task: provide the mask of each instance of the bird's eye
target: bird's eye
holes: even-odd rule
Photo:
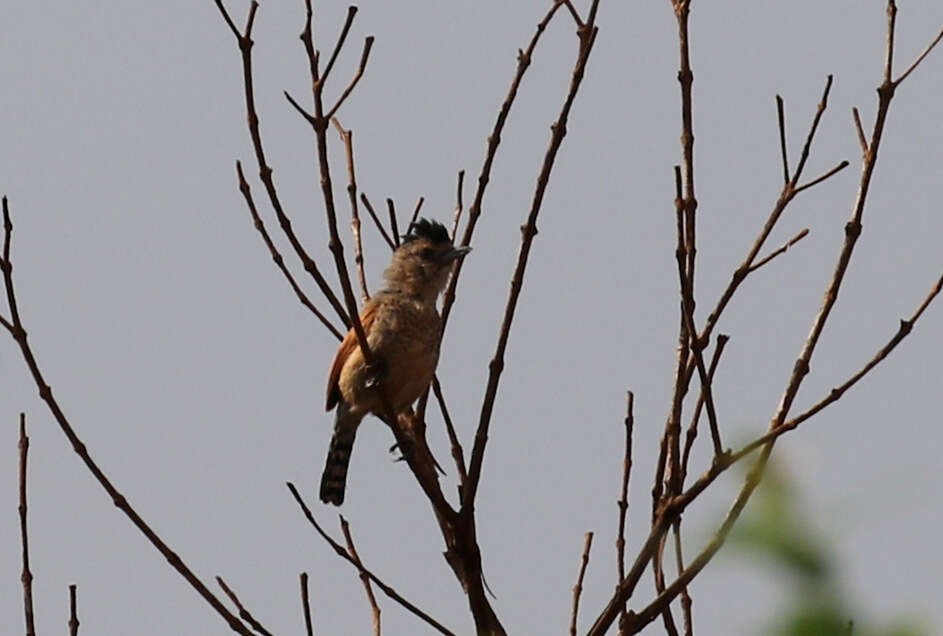
[[[420,253],[421,258],[425,260],[432,260],[434,257],[434,251],[430,248],[424,248]]]

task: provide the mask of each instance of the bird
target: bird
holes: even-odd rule
[[[320,501],[340,506],[344,500],[348,468],[357,430],[364,417],[371,413],[382,418],[403,412],[428,388],[438,363],[442,321],[436,306],[438,297],[445,287],[454,264],[472,250],[467,246],[455,246],[445,227],[437,221],[421,218],[410,225],[384,274],[386,286],[365,302],[359,317],[373,362],[367,364],[354,329],[350,329],[339,346],[329,372],[326,397],[326,412],[336,408],[334,428],[320,485]]]

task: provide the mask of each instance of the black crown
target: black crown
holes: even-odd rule
[[[445,226],[434,220],[430,220],[425,218],[421,218],[411,224],[407,233],[402,237],[405,244],[420,239],[426,239],[435,243],[451,243],[451,239]]]

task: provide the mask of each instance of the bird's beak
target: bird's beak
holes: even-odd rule
[[[469,246],[460,246],[458,247],[454,247],[449,251],[443,254],[441,258],[442,262],[451,262],[462,258],[469,253],[473,249]]]

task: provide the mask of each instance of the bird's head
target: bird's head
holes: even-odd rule
[[[445,227],[436,221],[422,218],[411,224],[401,244],[394,253],[391,265],[384,274],[391,288],[427,299],[434,300],[445,287],[454,262],[466,255],[472,248],[465,246],[454,246]]]

